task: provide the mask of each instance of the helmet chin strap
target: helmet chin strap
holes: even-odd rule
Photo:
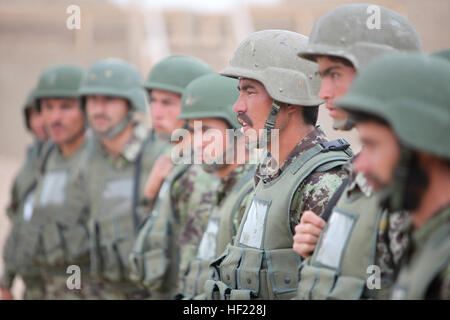
[[[271,106],[271,110],[267,119],[265,123],[264,128],[266,131],[265,139],[263,138],[261,142],[259,138],[258,137],[257,146],[255,147],[260,148],[265,147],[270,145],[271,141],[271,131],[274,129],[275,125],[276,119],[281,108],[281,107],[280,103],[274,100],[273,101]],[[265,144],[262,143],[264,142]]]
[[[352,129],[356,123],[349,117],[346,118],[342,119],[333,119],[333,129],[337,130],[341,130],[348,131]]]
[[[133,119],[133,114],[135,114],[131,111],[130,110],[122,121],[121,121],[116,125],[109,129],[104,133],[95,133],[101,138],[106,139],[108,140],[113,138],[120,134],[128,125]]]
[[[406,209],[405,208],[405,205],[408,175],[409,173],[409,167],[413,156],[413,152],[409,149],[402,146],[400,148],[400,159],[397,165],[393,171],[393,179],[391,184],[380,192],[381,196],[380,201],[382,207],[386,209],[390,212],[394,212]]]

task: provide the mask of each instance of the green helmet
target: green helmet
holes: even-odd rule
[[[45,98],[78,98],[78,91],[83,75],[83,69],[79,66],[68,64],[62,64],[60,65],[55,65],[46,69],[40,76],[38,84],[33,93],[38,108],[40,111],[40,99]]]
[[[30,131],[31,130],[30,121],[30,111],[31,109],[36,107],[36,102],[34,96],[34,90],[31,90],[28,95],[25,103],[23,107],[23,110],[26,128]]]
[[[445,59],[448,61],[450,61],[450,49],[443,49],[445,50],[441,50],[433,53],[430,55],[433,56]]]
[[[296,53],[307,46],[308,38],[300,34],[294,32],[283,30],[266,30],[253,33],[241,42],[235,51],[231,60],[226,68],[219,73],[225,76],[235,78],[246,78],[256,80],[262,83],[270,96],[270,97],[279,102],[304,106],[317,106],[324,102],[317,97],[320,87],[320,80],[316,73],[317,71],[317,64],[297,58]]]
[[[138,70],[131,64],[123,60],[112,58],[98,61],[89,68],[79,90],[79,94],[82,98],[82,107],[85,107],[84,97],[91,95],[101,95],[119,97],[126,99],[130,104],[133,111],[138,111],[147,112],[147,102],[145,92],[141,87],[141,76]]]
[[[370,4],[351,4],[338,7],[330,11],[321,17],[315,24],[310,35],[308,46],[299,51],[299,56],[310,60],[315,61],[317,55],[327,55],[341,57],[350,61],[358,71],[365,66],[370,60],[383,53],[394,51],[421,51],[421,45],[420,37],[411,23],[408,19],[394,11],[381,6],[373,6],[379,8],[380,28],[373,28],[368,26],[371,15]]]
[[[233,110],[233,106],[239,96],[238,92],[236,88],[238,84],[238,80],[223,77],[215,73],[211,73],[199,77],[191,82],[186,88],[182,96],[182,103],[181,112],[177,119],[219,118],[227,121],[232,128],[237,129],[240,125]]]
[[[194,79],[205,74],[212,72],[212,71],[208,65],[198,59],[186,56],[171,56],[162,60],[155,65],[150,72],[146,81],[143,86],[149,90],[154,89],[158,89],[176,93],[182,95],[185,87]]]
[[[336,106],[350,112],[357,111],[376,115],[388,121],[399,139],[405,147],[415,150],[428,152],[437,156],[450,159],[450,141],[448,137],[450,118],[450,64],[443,59],[435,57],[409,53],[398,53],[377,58],[364,69],[356,79],[352,87],[346,96],[336,102]]]
[[[381,191],[380,204],[392,212],[400,210],[411,210],[417,204],[411,204],[421,196],[408,194],[408,190],[413,191],[410,181],[411,175],[417,174],[417,169],[414,165],[414,151],[428,152],[442,158],[450,159],[450,142],[448,138],[448,131],[450,120],[450,85],[450,64],[444,59],[431,56],[409,53],[397,53],[378,58],[369,64],[359,75],[347,95],[337,101],[336,106],[348,111],[352,117],[352,112],[360,112],[377,116],[387,121],[395,133],[400,143],[400,158],[394,170],[392,183]]]

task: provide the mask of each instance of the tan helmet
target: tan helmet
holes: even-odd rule
[[[358,71],[374,58],[384,53],[395,51],[421,51],[421,40],[414,27],[406,17],[388,8],[367,4],[351,4],[338,7],[323,15],[314,25],[307,47],[299,50],[299,56],[312,61],[316,61],[316,55],[327,55],[345,58],[351,62]],[[372,16],[376,15],[375,10],[379,10],[379,26],[373,25]]]
[[[240,43],[227,67],[219,73],[225,76],[235,78],[246,78],[256,80],[262,83],[270,96],[270,97],[279,102],[304,106],[317,106],[324,102],[317,97],[320,88],[320,79],[317,74],[317,64],[302,59],[298,59],[297,53],[306,47],[308,40],[306,36],[293,32],[285,30],[263,30],[251,34]]]

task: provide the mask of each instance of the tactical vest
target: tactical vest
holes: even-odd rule
[[[89,141],[85,140],[82,146],[71,156],[67,158],[63,157],[59,150],[56,146],[52,148],[45,164],[45,170],[36,187],[33,214],[30,221],[33,228],[38,231],[38,239],[35,239],[35,231],[25,235],[28,244],[32,247],[37,246],[36,262],[51,273],[51,269],[58,273],[65,274],[65,267],[72,264],[85,265],[89,262],[89,248],[87,224],[88,217],[85,206],[82,200],[84,194],[76,185],[80,167],[86,160]]]
[[[378,228],[383,212],[379,205],[377,194],[365,195],[361,190],[351,193],[348,186],[342,194],[333,210],[332,214],[318,241],[316,249],[311,257],[303,263],[300,269],[300,280],[298,290],[298,299],[360,299],[364,296],[369,297],[375,297],[376,288],[371,294],[366,285],[368,278],[373,270],[369,267],[375,265],[375,260]]]
[[[176,165],[165,179],[160,189],[152,211],[140,228],[129,257],[131,268],[130,277],[133,281],[138,283],[149,289],[151,299],[170,299],[175,292],[177,284],[179,255],[177,247],[177,238],[179,227],[173,208],[172,197],[172,189],[175,181],[188,170],[190,165]]]
[[[298,188],[307,177],[313,172],[323,172],[342,165],[350,158],[351,152],[340,151],[339,141],[331,141],[325,144],[319,144],[304,152],[295,159],[280,175],[277,179],[269,182],[260,181],[256,187],[251,203],[247,209],[233,243],[222,256],[211,263],[220,281],[208,280],[205,284],[205,294],[208,299],[290,299],[295,296],[298,282],[298,270],[302,258],[294,252],[292,248],[293,243],[290,225],[290,208],[292,200]]]
[[[96,280],[108,282],[109,288],[116,288],[121,292],[130,292],[137,289],[135,285],[129,281],[129,275],[130,265],[128,260],[139,225],[144,219],[146,213],[137,209],[142,198],[146,181],[156,160],[168,145],[157,140],[153,134],[149,134],[141,146],[140,150],[134,150],[137,154],[134,161],[127,162],[118,169],[108,162],[98,140],[96,142],[95,148],[91,150],[89,164],[85,173],[89,200],[90,219],[89,226],[91,233],[91,273]]]
[[[446,208],[444,212],[440,213],[441,217],[436,217],[441,223],[437,224],[435,229],[425,242],[418,244],[419,247],[417,251],[412,253],[412,257],[407,260],[405,259],[393,289],[391,298],[397,300],[403,299],[414,300],[421,300],[429,298],[427,295],[431,285],[436,278],[445,270],[449,271],[450,257],[450,208]]]
[[[42,143],[36,142],[27,149],[27,158],[25,163],[19,172],[15,179],[12,192],[12,202],[9,208],[8,213],[12,223],[12,228],[5,243],[3,255],[5,263],[5,273],[9,271],[15,273],[21,274],[22,278],[39,274],[39,270],[33,267],[29,260],[33,256],[27,255],[28,249],[23,239],[25,233],[31,232],[29,226],[33,211],[34,193],[37,178],[39,174],[39,156],[42,149]]]
[[[209,265],[213,259],[219,256],[226,248],[231,241],[236,232],[233,221],[242,202],[253,189],[254,185],[253,179],[255,171],[255,166],[250,166],[248,171],[235,185],[223,201],[221,205],[214,207],[210,216],[207,227],[204,233],[197,252],[197,257],[189,262],[185,275],[183,275],[183,287],[180,297],[191,299],[203,292],[204,284],[210,277],[211,272]]]

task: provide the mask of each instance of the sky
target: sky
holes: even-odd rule
[[[253,4],[265,5],[266,4],[271,4],[279,2],[281,0],[110,0],[110,1],[124,6],[132,3],[136,3],[140,4],[145,3],[145,5],[150,7],[167,8],[187,9],[195,11],[205,12],[209,12],[226,11],[244,3]]]

